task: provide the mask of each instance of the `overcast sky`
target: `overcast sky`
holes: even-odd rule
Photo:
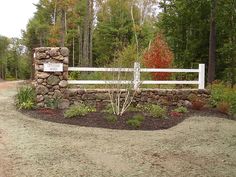
[[[33,2],[34,4],[38,3],[39,0],[0,0],[0,35],[6,36],[9,37],[21,37],[21,29],[25,29],[29,19],[31,18],[36,10],[35,5],[34,7]]]

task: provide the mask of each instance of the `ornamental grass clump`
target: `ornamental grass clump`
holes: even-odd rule
[[[71,106],[65,111],[64,116],[67,118],[72,118],[78,116],[84,116],[91,112],[95,112],[97,110],[94,107],[88,106],[84,104],[80,103],[82,104],[74,105]]]
[[[16,106],[20,109],[33,109],[35,107],[36,103],[36,94],[34,88],[31,86],[23,86],[19,88],[17,92],[16,99]]]

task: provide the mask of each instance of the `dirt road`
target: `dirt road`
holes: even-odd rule
[[[203,177],[232,177],[236,176],[236,121],[229,120],[211,117],[193,117],[186,120],[177,126],[167,130],[157,131],[124,131],[82,127],[52,123],[33,119],[22,114],[16,111],[13,102],[13,96],[15,93],[15,87],[13,83],[10,89],[3,86],[0,90],[0,177],[107,177],[190,177],[194,176]]]

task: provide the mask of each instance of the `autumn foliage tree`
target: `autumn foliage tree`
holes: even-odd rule
[[[174,57],[172,52],[163,38],[162,35],[157,35],[157,36],[149,48],[144,54],[143,61],[144,61],[144,65],[149,68],[169,68],[172,66],[173,58]],[[171,73],[161,72],[157,72],[159,73],[152,73],[152,76],[154,80],[164,80],[168,79],[171,75]]]

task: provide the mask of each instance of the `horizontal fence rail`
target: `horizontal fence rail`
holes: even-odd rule
[[[134,64],[134,68],[102,68],[82,67],[69,67],[68,71],[87,72],[133,72],[134,76],[133,80],[69,80],[68,83],[74,85],[78,84],[79,85],[83,85],[94,84],[92,85],[99,84],[132,84],[134,85],[134,89],[138,89],[141,84],[147,84],[145,85],[154,84],[189,84],[198,85],[198,89],[204,89],[205,87],[205,64],[199,64],[199,68],[197,69],[177,69],[157,68],[140,68],[140,63],[136,62]],[[150,72],[148,73],[155,72],[159,72],[180,73],[198,73],[198,80],[190,81],[182,81],[158,80],[146,80],[142,81],[140,80],[140,76],[142,72]]]

